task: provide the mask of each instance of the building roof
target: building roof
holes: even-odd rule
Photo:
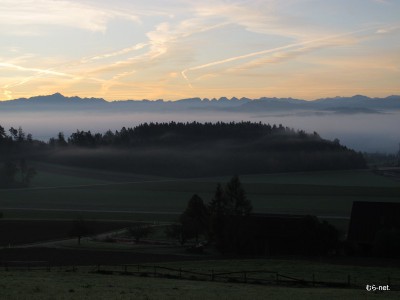
[[[352,208],[350,224],[349,226],[348,239],[355,242],[369,244],[373,244],[377,233],[382,230],[391,230],[393,229],[400,230],[400,203],[390,202],[375,202],[355,201]]]

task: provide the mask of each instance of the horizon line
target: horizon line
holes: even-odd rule
[[[296,98],[289,96],[285,97],[267,96],[262,96],[254,98],[244,96],[240,97],[232,96],[234,97],[228,97],[224,96],[208,98],[210,97],[202,97],[196,96],[185,98],[176,99],[176,100],[158,98],[160,99],[126,99],[110,100],[100,97],[84,97],[76,95],[72,96],[67,96],[59,92],[52,93],[54,94],[37,95],[28,97],[24,97],[11,99],[0,100],[0,102],[10,102],[23,99],[27,99],[27,100],[38,97],[49,97],[59,95],[65,98],[95,99],[100,99],[110,103],[115,102],[135,101],[140,102],[140,101],[159,102],[159,101],[166,102],[175,102],[185,100],[195,99],[199,99],[202,101],[207,100],[211,101],[214,100],[218,101],[222,98],[226,98],[229,102],[230,100],[235,99],[241,100],[242,99],[257,100],[265,98],[274,99],[289,99],[305,101],[309,102],[316,101],[324,99],[345,98],[351,98],[359,96],[366,97],[372,99],[382,99],[391,97],[396,96],[400,96],[400,94],[391,94],[386,96],[374,97],[369,96],[362,94],[355,94],[348,96],[340,96],[338,95],[319,98],[315,98],[311,100],[304,99],[300,98]]]

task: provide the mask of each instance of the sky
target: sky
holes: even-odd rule
[[[382,97],[400,93],[400,0],[234,0],[193,1],[189,0],[112,0],[0,0],[0,100],[51,94],[59,92],[66,96],[99,97],[109,100],[140,99],[157,99],[174,100],[192,97],[288,97],[310,100],[319,98],[360,94],[375,97]]]

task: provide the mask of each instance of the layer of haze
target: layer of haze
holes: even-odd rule
[[[113,130],[120,130],[123,126],[130,127],[146,122],[163,122],[176,121],[188,122],[197,121],[201,122],[234,121],[259,121],[272,124],[280,124],[297,129],[301,129],[311,132],[316,131],[324,138],[332,140],[336,138],[340,139],[341,143],[349,147],[360,151],[392,153],[398,151],[400,139],[399,131],[400,125],[400,111],[389,113],[363,114],[327,114],[316,113],[272,114],[266,115],[246,114],[201,112],[181,113],[93,113],[88,112],[76,113],[30,113],[0,112],[1,126],[8,128],[12,126],[16,128],[20,126],[28,133],[32,133],[34,138],[46,141],[51,137],[56,137],[58,132],[63,132],[67,136],[78,129],[87,131],[103,133],[109,129]]]
[[[190,97],[243,97],[258,98],[263,96],[311,99],[359,94],[374,96],[398,94],[400,71],[400,1],[396,0],[262,0],[207,0],[203,1],[185,0],[153,0],[149,1],[129,0],[99,1],[87,0],[0,0],[0,100],[51,94],[59,92],[67,96],[100,97],[110,100],[135,99],[178,99]]]

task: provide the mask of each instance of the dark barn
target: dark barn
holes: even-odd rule
[[[373,255],[399,256],[400,244],[400,203],[386,202],[371,202],[355,201],[353,204],[348,234],[348,240],[356,253],[354,254]]]
[[[281,255],[294,254],[307,255],[324,254],[335,248],[337,240],[337,232],[333,227],[326,223],[322,223],[314,216],[275,214],[253,214],[248,217],[244,223],[247,228],[245,240],[245,252],[260,255]]]

